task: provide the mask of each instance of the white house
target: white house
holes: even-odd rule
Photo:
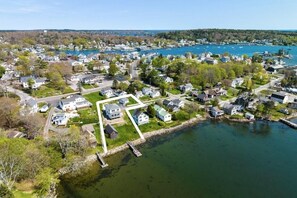
[[[114,91],[110,88],[105,88],[100,91],[101,95],[105,96],[107,98],[113,97],[114,95]]]
[[[22,77],[21,76],[20,81],[22,84],[23,88],[27,89],[28,88],[36,89],[45,84],[46,80],[46,78],[37,78],[33,76],[25,76],[27,77]],[[29,80],[32,80],[32,84],[30,88],[29,86]]]
[[[155,90],[151,91],[153,92],[149,92],[151,93],[149,94],[151,98],[156,98],[161,96],[160,92]]]
[[[275,102],[277,102],[283,104],[288,102],[288,98],[289,99],[287,94],[279,92],[276,92],[271,95],[271,100]]]
[[[64,99],[63,99],[60,101],[58,106],[64,111],[69,111],[81,108],[90,107],[93,105],[83,97],[79,95],[71,95]]]
[[[178,88],[184,93],[190,91],[192,91],[193,87],[191,83],[187,83],[189,84],[182,85]]]
[[[231,84],[231,87],[236,88],[237,86],[241,86],[244,82],[244,79],[242,78],[237,78],[233,80]]]
[[[57,114],[53,115],[52,119],[51,120],[54,125],[61,126],[66,126],[68,122],[69,118],[68,117],[65,113],[59,113],[61,114]]]
[[[153,91],[152,90],[151,88],[144,87],[142,90],[143,95],[151,95],[149,94]]]
[[[120,107],[116,104],[108,104],[104,105],[104,108],[106,116],[110,119],[113,119],[120,118],[122,115]]]
[[[165,122],[171,121],[172,117],[170,113],[169,113],[164,109],[161,107],[157,105],[154,105],[154,108],[157,114],[157,117],[161,120]]]
[[[133,116],[133,118],[137,124],[137,125],[141,125],[149,123],[149,116],[145,113],[143,113],[143,112],[139,110],[135,110]]]
[[[30,99],[26,101],[25,102],[24,108],[27,114],[33,114],[38,112],[38,105],[36,101],[37,100],[35,100],[31,98],[32,99]]]

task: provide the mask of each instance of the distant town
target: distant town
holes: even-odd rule
[[[218,120],[223,119],[236,122],[252,122],[256,120],[281,121],[295,129],[297,125],[288,120],[297,116],[297,66],[287,66],[285,61],[293,58],[289,51],[281,48],[276,52],[265,51],[251,55],[236,55],[228,52],[216,54],[209,51],[199,54],[187,53],[179,55],[163,55],[151,51],[156,49],[179,48],[187,46],[221,44],[273,45],[280,44],[279,38],[239,40],[237,36],[234,40],[210,40],[206,38],[179,38],[173,33],[159,33],[153,36],[148,34],[137,36],[98,34],[82,32],[61,32],[45,31],[13,32],[0,32],[0,113],[1,119],[0,124],[2,141],[11,147],[9,151],[0,146],[0,157],[7,152],[12,152],[17,163],[11,176],[0,168],[0,179],[9,189],[20,188],[21,182],[51,179],[51,189],[46,189],[46,193],[54,193],[54,182],[58,177],[57,173],[62,174],[78,169],[88,161],[100,159],[101,165],[106,165],[103,158],[128,148],[136,149],[137,145],[156,135],[167,133],[189,126],[206,119]],[[29,184],[42,196],[43,191],[37,191],[46,187],[42,182]],[[86,54],[85,50],[99,50]]]

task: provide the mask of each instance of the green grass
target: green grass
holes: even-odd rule
[[[143,101],[148,101],[152,99],[151,97],[146,95],[146,96],[141,97],[140,99]]]
[[[67,86],[64,91],[53,89],[55,88],[51,88],[46,86],[41,86],[39,89],[30,91],[31,92],[30,94],[34,97],[40,98],[52,96],[64,94],[70,93],[74,92],[74,90]]]
[[[110,149],[120,146],[124,144],[128,141],[132,141],[140,138],[138,134],[130,120],[129,120],[127,116],[124,117],[126,124],[122,125],[113,125],[114,127],[118,132],[118,137],[115,139],[111,139],[106,136],[106,142],[109,150]],[[98,125],[94,125],[95,133],[98,143],[99,146],[102,147],[101,142],[101,138],[100,129]]]
[[[230,88],[227,90],[227,94],[222,96],[220,96],[220,99],[224,101],[232,98],[238,96],[239,90],[238,89]]]
[[[170,93],[176,95],[178,95],[182,93],[180,90],[176,89],[169,89],[171,90],[166,90]]]
[[[36,196],[31,193],[28,193],[20,191],[13,191],[14,197],[17,198],[33,198],[31,197],[35,198]]]
[[[162,122],[163,121],[156,119],[158,118],[150,118],[150,123],[139,126],[139,129],[144,133],[153,131],[162,129],[167,128],[168,128],[179,125],[181,123],[178,121],[174,121],[166,123]]]
[[[84,96],[87,100],[93,104],[93,107],[91,107],[96,109],[96,102],[99,101],[106,99],[105,97],[99,94],[99,92],[94,92],[96,93],[93,93],[85,95]]]
[[[138,104],[137,101],[136,102],[133,98],[129,97],[129,103],[126,105],[131,105]]]
[[[82,83],[82,87],[85,89],[89,89],[96,88],[99,86],[95,85],[83,84]]]

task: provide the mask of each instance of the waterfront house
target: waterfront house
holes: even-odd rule
[[[244,83],[244,79],[242,78],[238,78],[234,79],[231,83],[231,87],[235,88],[242,85]]]
[[[210,107],[209,111],[211,115],[212,116],[216,118],[216,117],[220,117],[220,116],[224,115],[224,111],[221,110],[217,107]]]
[[[223,63],[227,63],[231,61],[231,58],[228,56],[223,56],[221,59],[221,60]]]
[[[252,114],[248,112],[245,114],[245,118],[249,120],[254,120],[255,118],[256,117]]]
[[[171,121],[172,117],[170,113],[169,113],[163,108],[158,105],[154,105],[154,108],[157,114],[157,117],[161,120],[165,122]]]
[[[272,101],[277,102],[283,104],[288,102],[288,95],[285,93],[280,92],[276,92],[271,95],[271,99]]]
[[[37,89],[41,86],[45,84],[46,80],[46,78],[37,78],[33,76],[24,76],[26,77],[22,77],[21,76],[20,81],[22,84],[23,88],[27,89],[28,88]],[[29,85],[29,81],[32,81],[32,85]]]
[[[106,116],[110,119],[114,119],[119,118],[123,115],[122,114],[120,107],[116,104],[108,104],[104,105],[104,107]]]
[[[107,97],[105,98],[110,98],[114,96],[114,91],[110,88],[103,88],[100,92],[101,95]]]
[[[125,106],[129,103],[129,99],[127,98],[122,98],[120,99],[119,100],[119,104],[120,104],[124,106]]]
[[[288,107],[292,109],[297,109],[297,102],[291,102],[293,103],[289,103]]]
[[[204,61],[208,64],[214,65],[218,64],[218,60],[215,59],[211,57],[207,58],[206,57]]]
[[[191,83],[187,83],[189,84],[181,85],[180,85],[179,89],[184,93],[190,91],[192,91],[193,87]]]
[[[203,104],[211,100],[210,99],[210,98],[207,97],[209,96],[203,93],[201,95],[200,93],[197,97],[197,101],[202,103]]]
[[[105,132],[110,139],[116,139],[118,136],[118,132],[117,131],[112,125],[108,124],[105,128]]]
[[[133,114],[133,118],[137,125],[141,125],[149,123],[149,116],[145,113],[138,109],[136,110],[135,110]]]
[[[181,110],[179,109],[184,107],[184,101],[180,100],[181,99],[177,99],[169,100],[167,99],[163,101],[163,105],[165,105],[170,111],[175,112]]]
[[[241,106],[239,105],[225,104],[227,105],[224,105],[223,109],[225,114],[232,115],[237,114],[239,110],[240,111],[241,110]]]

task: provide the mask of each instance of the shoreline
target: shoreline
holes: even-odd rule
[[[177,131],[184,129],[189,128],[203,121],[209,120],[208,119],[208,117],[196,117],[184,122],[179,125],[172,127],[164,129],[161,129],[149,132],[143,134],[146,140],[139,138],[135,140],[131,141],[135,146],[140,145],[144,143],[148,140],[154,137],[163,135],[176,132]],[[60,176],[62,176],[69,173],[78,171],[80,169],[89,164],[97,162],[99,163],[96,154],[92,154],[92,155],[87,156],[85,160],[76,164],[75,168],[64,167],[58,171]],[[109,150],[106,154],[102,153],[99,153],[104,157],[108,157],[118,153],[126,150],[129,149],[128,144],[124,144],[122,145]]]
[[[154,137],[163,135],[173,133],[177,131],[192,127],[193,126],[201,122],[208,120],[226,120],[231,122],[244,123],[251,123],[262,120],[256,119],[252,120],[242,119],[231,119],[227,117],[215,118],[213,118],[209,116],[204,117],[200,116],[202,117],[196,117],[189,120],[183,122],[179,125],[173,127],[147,132],[143,134],[146,140],[139,138],[135,140],[131,141],[135,146],[143,144],[148,140]],[[92,154],[92,155],[87,156],[84,161],[79,162],[75,164],[75,168],[70,167],[65,167],[61,169],[58,171],[60,175],[61,176],[62,176],[69,173],[78,171],[80,169],[89,164],[97,162],[99,163],[96,154]],[[128,144],[124,144],[122,145],[109,150],[108,151],[107,153],[100,153],[102,157],[108,157],[126,150],[129,149]],[[297,115],[292,115],[291,114],[290,119],[295,118],[297,117]],[[268,120],[266,121],[273,122],[277,122],[274,120]]]

